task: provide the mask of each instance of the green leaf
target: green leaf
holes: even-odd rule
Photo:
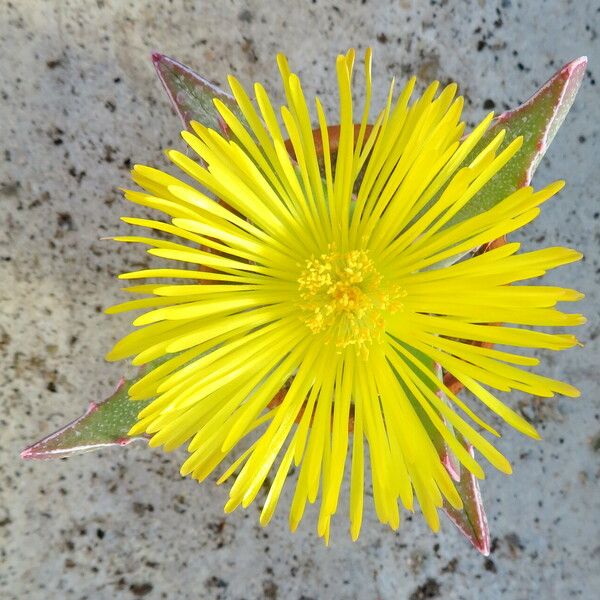
[[[488,556],[490,547],[490,535],[478,481],[469,471],[461,467],[459,462],[429,418],[407,386],[400,381],[405,393],[438,453],[440,460],[455,483],[456,488],[463,502],[463,506],[461,510],[453,508],[444,497],[443,510],[466,538],[483,554]],[[427,356],[409,345],[403,344],[406,349],[431,371],[436,372],[441,381],[443,377],[442,369]],[[459,442],[473,455],[473,449],[458,431],[454,430],[447,421],[443,419],[447,427],[452,431]],[[450,405],[449,401],[439,388],[423,376],[422,379],[432,391],[436,393],[440,399]]]
[[[443,509],[451,520],[466,538],[472,543],[475,548],[485,556],[490,554],[490,533],[477,478],[464,468],[459,467],[459,480],[454,484],[463,502],[462,510],[455,509],[444,499]],[[458,441],[474,456],[473,447],[463,438],[461,434],[455,431],[455,435]]]
[[[449,221],[448,226],[486,211],[521,187],[529,185],[534,172],[547,150],[570,108],[582,81],[587,63],[587,57],[580,57],[566,65],[544,84],[531,98],[516,109],[503,113],[497,117],[465,163],[468,164],[502,129],[506,130],[506,135],[500,151],[516,138],[523,135],[523,145],[520,150],[499,173],[495,175],[487,185]]]
[[[518,136],[523,136],[524,142],[520,151],[445,227],[486,211],[522,186],[529,185],[534,172],[548,148],[571,106],[582,81],[587,63],[587,57],[581,57],[568,63],[552,77],[527,101],[517,108],[499,115],[465,162],[469,163],[502,129],[506,130],[505,140],[499,150],[505,147]],[[191,120],[196,120],[208,127],[226,132],[226,127],[212,103],[214,98],[220,98],[240,119],[244,120],[233,97],[180,62],[159,53],[153,53],[152,59],[157,72],[173,106],[187,128]],[[337,126],[331,126],[331,143],[336,140]],[[316,130],[317,142],[321,133]]]
[[[472,154],[465,162],[469,162],[504,128],[506,133],[502,148],[519,136],[523,136],[523,146],[518,154],[449,222],[448,226],[486,211],[519,188],[529,184],[535,171],[571,106],[584,76],[587,60],[584,56],[567,64],[524,104],[497,117]],[[490,551],[490,535],[478,481],[470,472],[458,466],[459,478],[455,485],[463,501],[463,510],[456,510],[445,501],[444,510],[463,535],[486,557]],[[456,460],[452,461],[452,454],[438,434],[431,436],[443,462],[451,474],[456,470]],[[473,454],[473,449],[456,430],[456,438]]]
[[[159,53],[152,53],[152,60],[159,78],[173,106],[186,128],[190,128],[190,121],[195,120],[206,126],[226,134],[228,129],[213,104],[213,100],[217,98],[230,108],[234,114],[243,121],[241,113],[233,97],[183,64],[176,60]]]
[[[136,377],[129,380],[121,379],[115,391],[111,396],[100,402],[91,402],[85,414],[65,426],[22,451],[21,457],[25,459],[38,459],[61,458],[90,451],[109,446],[124,446],[135,440],[142,440],[142,437],[129,437],[128,432],[137,419],[137,415],[150,401],[131,401],[126,391],[140,377]]]

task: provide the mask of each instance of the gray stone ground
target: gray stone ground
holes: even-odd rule
[[[116,0],[0,0],[0,201],[0,361],[1,428],[0,433],[0,596],[7,599],[68,598],[386,599],[463,598],[554,599],[599,597],[600,526],[599,317],[599,237],[598,169],[600,105],[598,94],[600,4],[592,1],[410,1],[217,2]],[[565,61],[587,53],[592,63],[576,104],[535,177],[538,186],[561,176],[569,186],[519,238],[529,248],[561,244],[582,248],[587,259],[548,279],[581,288],[588,296],[580,306],[591,321],[580,334],[587,347],[545,357],[546,371],[581,386],[582,398],[541,400],[515,393],[512,401],[539,424],[545,440],[539,444],[507,430],[499,446],[515,460],[515,474],[507,478],[490,470],[483,489],[494,540],[490,559],[481,558],[445,520],[440,535],[430,534],[420,517],[406,519],[398,534],[381,527],[369,511],[359,543],[351,544],[343,518],[335,525],[329,550],[314,536],[310,513],[297,534],[289,534],[283,509],[265,531],[257,525],[257,505],[225,518],[222,509],[227,490],[179,478],[179,456],[168,456],[138,445],[50,463],[22,463],[17,454],[27,443],[78,415],[90,400],[103,398],[126,367],[105,363],[102,357],[127,326],[127,316],[108,318],[100,310],[120,299],[115,274],[142,261],[141,249],[99,241],[100,237],[125,229],[117,220],[125,209],[115,188],[127,184],[130,163],[163,164],[161,149],[177,145],[179,126],[153,73],[148,54],[155,48],[180,59],[221,83],[231,71],[247,83],[259,78],[280,97],[273,53],[282,49],[303,75],[306,88],[326,95],[334,90],[333,61],[337,51],[374,46],[378,101],[389,76],[453,79],[461,83],[470,122],[480,118],[491,103],[500,111],[521,102]]]

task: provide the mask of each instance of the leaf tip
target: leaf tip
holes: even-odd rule
[[[156,66],[164,60],[165,56],[165,55],[156,51],[152,51],[151,54],[151,59],[154,65]]]
[[[20,452],[20,458],[24,460],[28,460],[35,459],[36,455],[35,450],[35,445],[31,445],[33,446],[29,446]]]
[[[584,71],[587,67],[588,62],[588,58],[586,55],[582,55],[566,64],[560,72],[566,72],[566,74],[571,76],[575,73],[579,73]]]
[[[490,555],[491,547],[490,539],[489,535],[483,535],[482,538],[478,537],[472,542],[474,547],[485,557],[487,557]]]

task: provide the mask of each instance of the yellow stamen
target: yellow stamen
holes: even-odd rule
[[[394,313],[403,308],[400,299],[405,293],[398,285],[385,285],[379,272],[365,250],[353,250],[344,254],[331,249],[320,257],[308,260],[298,281],[304,322],[314,334],[325,332],[326,342],[333,342],[339,349],[354,345],[362,353],[368,353],[369,346],[380,338],[385,326],[385,312]]]

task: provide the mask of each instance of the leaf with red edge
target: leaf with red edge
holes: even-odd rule
[[[518,136],[523,136],[523,145],[517,154],[455,216],[446,226],[459,222],[488,210],[519,188],[530,184],[534,172],[547,150],[572,105],[585,73],[587,62],[587,57],[581,57],[568,63],[544,84],[532,97],[520,106],[498,116],[465,162],[466,165],[503,129],[507,132],[499,152]]]
[[[185,65],[174,59],[159,53],[154,52],[151,57],[158,76],[173,106],[186,128],[190,129],[190,121],[195,120],[208,127],[226,133],[227,127],[214,106],[213,101],[217,97],[241,119],[243,118],[237,104],[232,96]]]
[[[463,502],[462,510],[455,509],[445,500],[443,509],[455,525],[480,553],[486,556],[490,554],[490,533],[477,478],[464,468],[459,466],[459,480],[454,484]],[[456,439],[474,456],[473,447],[465,441],[461,434],[455,431]]]
[[[522,134],[524,140],[520,152],[455,217],[450,224],[455,223],[485,211],[519,188],[529,184],[535,171],[571,106],[582,81],[588,59],[581,57],[567,64],[524,104],[497,117],[473,153],[472,158],[502,129],[507,130],[503,146]],[[463,501],[463,510],[457,510],[445,503],[444,510],[457,527],[482,554],[489,555],[490,541],[489,530],[477,479],[465,469],[461,469],[457,489]],[[433,438],[444,464],[454,466],[451,455],[443,440]],[[446,374],[445,383],[457,394],[463,387],[452,375]],[[473,454],[473,448],[456,432],[457,439]],[[455,468],[448,471],[454,476]]]
[[[455,509],[444,499],[443,510],[466,538],[484,555],[489,554],[490,536],[478,481],[469,471],[462,467],[455,455],[449,448],[440,433],[433,425],[412,394],[405,387],[405,392],[420,420],[423,424],[444,466],[455,483],[455,487],[463,502],[463,509]],[[443,377],[442,369],[417,350],[410,348],[410,352],[431,369],[436,371],[439,378]],[[465,440],[462,435],[446,421],[446,426],[453,432],[457,440],[474,456],[473,448]],[[452,409],[451,404],[443,392],[432,383],[424,381],[438,396],[445,403]]]
[[[137,419],[137,415],[150,401],[131,401],[127,393],[129,388],[138,377],[129,380],[121,379],[114,393],[104,401],[90,403],[85,414],[65,426],[59,430],[30,446],[21,452],[21,458],[35,460],[65,457],[111,446],[124,446],[136,440],[142,440],[144,437],[129,437],[128,432]]]

